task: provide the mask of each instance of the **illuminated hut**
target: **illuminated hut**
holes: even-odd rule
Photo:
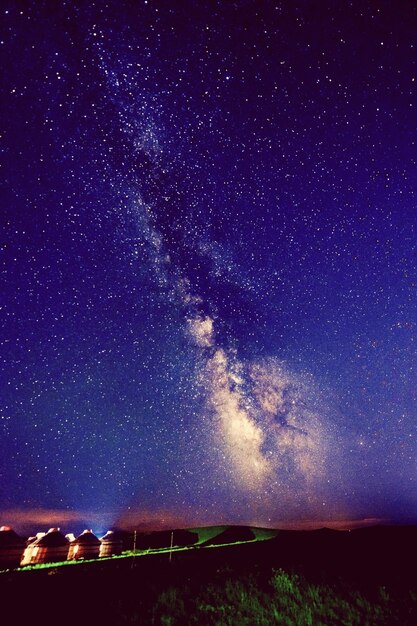
[[[20,565],[27,565],[31,563],[33,549],[36,547],[36,542],[41,538],[45,536],[46,532],[39,532],[34,536],[29,537],[26,542],[26,547],[24,551]],[[35,553],[36,555],[36,550]]]
[[[9,526],[0,526],[0,568],[14,568],[19,566],[25,547],[25,541]]]
[[[115,555],[121,554],[123,547],[123,539],[119,532],[109,530],[101,539],[101,544],[99,554],[100,557],[107,557]]]
[[[68,560],[79,559],[93,559],[99,557],[101,542],[92,531],[91,529],[85,529],[78,537],[71,541],[68,554]]]
[[[21,565],[31,565],[39,563],[44,563],[62,561],[67,560],[68,551],[69,547],[69,543],[65,536],[61,533],[59,528],[50,528],[47,533],[38,533],[37,538],[28,545],[24,553]]]

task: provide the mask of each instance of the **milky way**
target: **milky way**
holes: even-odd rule
[[[277,525],[332,522],[368,518],[400,521],[417,519],[416,382],[417,371],[416,258],[416,7],[405,1],[400,12],[392,3],[263,2],[145,2],[114,3],[12,2],[3,8],[0,43],[6,58],[1,90],[3,196],[1,214],[2,234],[0,508],[5,523],[90,522],[100,528],[117,523],[164,526],[228,522]]]

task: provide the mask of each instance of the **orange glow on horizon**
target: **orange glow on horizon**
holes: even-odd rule
[[[53,526],[59,526],[68,527],[88,521],[91,525],[98,524],[105,526],[109,529],[113,527],[129,530],[135,529],[143,532],[155,530],[183,529],[201,527],[221,525],[243,525],[288,530],[312,530],[324,527],[337,530],[345,530],[383,524],[390,525],[393,520],[375,517],[356,519],[332,519],[288,520],[282,519],[272,520],[253,519],[246,522],[239,522],[221,517],[215,518],[204,518],[200,515],[193,518],[168,510],[151,511],[142,509],[128,510],[116,516],[111,513],[95,513],[87,511],[73,511],[54,509],[30,509],[26,510],[13,509],[0,512],[0,523],[16,528],[29,526],[36,527],[43,526],[49,528]]]

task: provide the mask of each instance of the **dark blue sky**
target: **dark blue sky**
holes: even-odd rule
[[[2,149],[0,511],[10,524],[47,510],[58,519],[80,518],[104,525],[130,519],[186,524],[225,521],[279,525],[289,521],[373,518],[400,521],[417,519],[417,339],[416,8],[414,2],[208,2],[148,2],[6,2],[2,10],[0,45],[4,70],[1,86]]]

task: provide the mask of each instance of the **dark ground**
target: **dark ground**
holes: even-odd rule
[[[308,531],[280,531],[275,539],[225,547],[204,548],[173,554],[171,563],[168,553],[138,557],[133,562],[130,558],[41,570],[8,572],[0,575],[0,624],[9,626],[24,624],[130,624],[132,614],[137,615],[137,623],[150,624],[150,611],[160,593],[171,586],[186,586],[197,593],[210,583],[221,584],[225,581],[250,574],[255,576],[259,585],[268,585],[272,570],[278,568],[304,576],[310,582],[354,589],[373,597],[382,585],[399,598],[411,589],[417,592],[416,562],[417,526],[402,527],[375,527],[345,532],[328,530]],[[417,624],[417,616],[411,613],[402,619],[403,624]],[[233,541],[233,532],[228,530],[228,539]],[[240,528],[235,539],[243,533]]]

